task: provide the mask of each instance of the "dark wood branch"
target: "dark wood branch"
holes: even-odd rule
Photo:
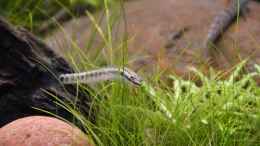
[[[63,117],[68,120],[72,120],[72,115],[62,108],[54,103],[54,98],[45,92],[45,90],[55,95],[67,103],[74,102],[77,93],[79,97],[76,102],[78,107],[84,115],[88,116],[89,112],[89,107],[88,103],[92,100],[87,93],[79,91],[79,94],[74,86],[66,86],[64,87],[59,84],[55,77],[56,76],[62,73],[69,73],[74,71],[67,62],[63,58],[58,55],[42,41],[26,30],[21,28],[16,28],[8,23],[4,18],[0,18],[0,108],[0,127],[9,122],[18,118],[31,115],[45,115],[46,113],[33,109],[32,107],[43,109]]]

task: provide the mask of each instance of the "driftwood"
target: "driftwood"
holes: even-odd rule
[[[19,28],[15,28],[4,20],[3,18],[0,18],[0,83],[0,127],[9,122],[19,118],[31,115],[43,115],[47,114],[33,108],[43,109],[58,115],[68,120],[72,121],[72,115],[64,109],[54,103],[54,98],[45,92],[47,91],[55,95],[60,99],[69,103],[74,101],[77,93],[78,97],[76,102],[77,106],[84,115],[89,116],[89,103],[91,100],[89,95],[85,92],[77,92],[76,87],[71,85],[61,86],[58,82],[55,77],[56,76],[62,73],[69,73],[74,71],[63,58],[54,53],[52,49],[46,45],[39,39],[26,30]]]

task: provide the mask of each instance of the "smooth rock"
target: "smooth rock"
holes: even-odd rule
[[[88,139],[86,135],[77,128],[65,122],[55,118],[43,116],[31,116],[16,120],[6,125],[0,129],[0,146],[93,146]]]
[[[201,67],[200,56],[203,46],[204,39],[206,38],[208,30],[214,18],[225,6],[225,0],[164,0],[163,2],[159,0],[137,0],[126,2],[124,6],[125,18],[114,25],[112,34],[115,41],[122,45],[120,41],[128,30],[128,53],[130,66],[137,69],[142,68],[149,71],[158,67],[163,71],[168,70],[178,75],[184,76],[190,73],[189,67],[192,66],[199,68]],[[249,11],[229,28],[223,35],[217,44],[217,51],[215,51],[217,68],[223,70],[228,70],[243,59],[250,57],[249,64],[260,63],[260,51],[258,43],[260,38],[259,34],[260,28],[260,4],[250,0],[248,7]],[[91,49],[88,44],[93,30],[92,23],[87,16],[82,18],[75,20],[63,25],[62,29],[59,29],[45,40],[48,44],[62,53],[71,51],[78,47],[90,54],[92,49],[94,51],[98,48],[102,48],[104,43],[98,32],[94,39]],[[104,31],[106,27],[106,18],[102,21],[97,20]],[[173,39],[175,35],[185,28],[188,29],[176,39]]]

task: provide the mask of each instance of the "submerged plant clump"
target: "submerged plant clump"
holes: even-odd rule
[[[227,80],[217,80],[218,76],[210,77],[205,76],[200,72],[194,68],[190,69],[201,78],[202,85],[198,86],[192,81],[186,81],[172,75],[168,76],[173,80],[173,87],[162,83],[155,83],[151,85],[147,82],[142,84],[141,88],[136,88],[120,82],[114,82],[99,88],[99,94],[108,97],[104,99],[97,98],[93,104],[99,107],[95,125],[83,120],[85,127],[94,140],[99,145],[163,145],[195,145],[199,144],[204,145],[258,145],[260,137],[259,129],[260,121],[260,89],[253,77],[260,75],[259,66],[256,65],[256,72],[242,75],[241,71],[245,62],[241,62]],[[80,114],[76,114],[76,118],[85,119]]]

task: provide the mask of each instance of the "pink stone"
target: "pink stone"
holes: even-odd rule
[[[6,125],[0,129],[0,146],[93,146],[88,139],[86,135],[77,128],[61,120],[55,118],[43,116],[29,116],[31,117],[22,118],[14,121]]]

